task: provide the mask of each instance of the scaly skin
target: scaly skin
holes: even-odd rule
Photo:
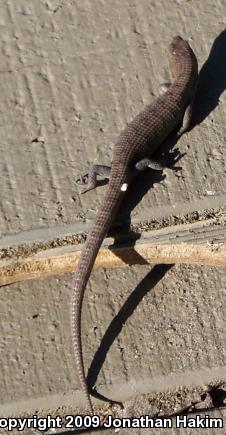
[[[81,333],[81,314],[84,292],[98,252],[103,240],[106,235],[115,216],[125,192],[121,188],[129,184],[135,164],[144,158],[151,156],[175,128],[179,127],[179,135],[188,129],[191,117],[193,100],[197,82],[198,72],[197,60],[195,55],[187,42],[178,36],[175,36],[169,48],[169,64],[174,82],[165,93],[148,106],[139,114],[135,118],[122,133],[115,145],[108,188],[102,204],[100,208],[93,226],[83,248],[73,282],[73,291],[71,303],[71,321],[72,337],[77,369],[82,389],[86,397],[90,414],[94,413],[85,376],[82,352]]]

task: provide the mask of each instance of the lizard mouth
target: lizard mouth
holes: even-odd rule
[[[180,51],[186,49],[188,44],[183,38],[178,35],[174,37],[169,47],[169,50],[171,54],[177,54],[179,50]]]

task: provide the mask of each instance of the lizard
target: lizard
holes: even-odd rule
[[[82,181],[85,186],[84,192],[97,187],[97,175],[109,175],[109,181],[108,188],[89,234],[82,250],[74,277],[71,301],[71,325],[72,339],[77,369],[82,390],[85,395],[89,412],[93,416],[93,407],[85,375],[82,350],[81,331],[81,319],[82,305],[85,289],[90,276],[97,255],[103,240],[107,234],[133,176],[148,168],[159,170],[163,170],[163,166],[149,158],[176,128],[178,137],[189,129],[192,114],[192,110],[197,83],[198,73],[198,66],[197,59],[188,42],[179,36],[175,36],[169,47],[169,65],[173,81],[155,101],[144,108],[127,126],[118,139],[114,147],[111,167],[98,165],[93,165]]]

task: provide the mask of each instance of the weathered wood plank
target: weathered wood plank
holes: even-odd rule
[[[108,268],[121,267],[134,264],[174,264],[188,264],[203,265],[221,267],[226,267],[226,231],[225,224],[214,225],[205,221],[193,224],[189,224],[174,226],[155,231],[145,232],[141,234],[139,239],[135,241],[131,240],[127,240],[126,244],[122,244],[109,247],[109,239],[106,239],[97,257],[94,267],[96,268],[103,267]],[[0,285],[4,285],[24,280],[45,277],[74,271],[82,248],[82,244],[76,245],[69,245],[48,249],[44,248],[33,254],[32,249],[28,250],[28,255],[20,257],[17,256],[0,260]]]

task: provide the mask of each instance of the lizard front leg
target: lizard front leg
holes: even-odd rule
[[[96,188],[98,186],[97,175],[104,176],[108,178],[109,178],[111,168],[109,166],[101,165],[91,165],[89,169],[88,173],[82,176],[78,179],[77,178],[76,183],[85,186],[85,187],[81,192],[82,194],[86,192]]]
[[[188,130],[190,126],[192,117],[193,109],[193,103],[194,99],[193,97],[191,101],[188,105],[185,110],[182,122],[182,124],[177,133],[177,136],[180,136]]]
[[[177,136],[180,136],[190,128],[193,111],[194,102],[198,85],[198,80],[196,80],[196,82],[194,85],[190,100],[185,110],[182,122],[182,124],[177,133]]]
[[[186,108],[183,116],[182,123],[179,129],[176,134],[178,136],[180,136],[188,130],[191,124],[191,122],[193,110],[194,101],[197,87],[197,84],[196,84],[193,91],[191,98]],[[165,94],[170,87],[171,84],[169,83],[164,83],[160,85],[159,90],[159,94],[161,95]]]

